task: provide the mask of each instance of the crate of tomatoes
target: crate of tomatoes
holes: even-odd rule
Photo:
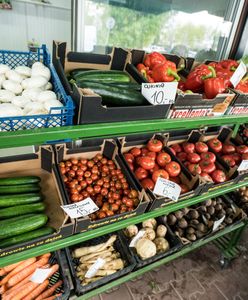
[[[149,203],[149,200],[143,188],[137,191],[135,182],[129,173],[118,152],[118,148],[116,144],[113,140],[96,139],[94,140],[88,140],[78,141],[56,146],[56,157],[60,174],[60,178],[63,183],[65,197],[68,204],[79,203],[83,205],[85,199],[89,199],[93,200],[96,210],[97,211],[77,217],[76,218],[75,233],[80,232],[95,228],[119,220],[144,213]]]
[[[174,201],[168,197],[157,194],[157,190],[155,188],[157,181],[160,181],[160,177],[171,182],[175,183],[180,186],[180,194],[178,199],[179,201],[199,194],[201,188],[198,176],[192,176],[182,163],[181,163],[169,148],[165,146],[167,139],[166,135],[162,134],[142,134],[144,135],[129,136],[119,139],[121,155],[126,165],[133,177],[140,191],[144,188],[152,201],[150,206],[150,210],[156,209]]]
[[[217,134],[211,135],[204,135],[201,131],[194,130],[188,135],[184,135],[180,136],[174,135],[170,137],[167,144],[171,150],[175,155],[181,162],[189,171],[193,176],[200,176],[200,180],[204,187],[203,189],[205,192],[225,186],[233,184],[238,179],[238,173],[235,168],[230,167],[220,156],[216,154],[222,147],[222,143],[217,139]]]

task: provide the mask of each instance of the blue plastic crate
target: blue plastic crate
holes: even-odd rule
[[[55,127],[73,125],[74,106],[72,98],[66,94],[64,89],[54,67],[50,62],[50,56],[45,45],[42,45],[42,47],[37,49],[37,52],[22,52],[16,51],[0,50],[0,64],[6,64],[13,69],[19,65],[25,65],[31,67],[33,63],[37,61],[41,61],[50,69],[51,73],[51,82],[53,86],[53,90],[57,95],[58,99],[63,103],[64,107],[57,107],[51,108],[49,114],[22,116],[0,118],[0,131],[10,131],[27,129],[31,129],[43,127]]]

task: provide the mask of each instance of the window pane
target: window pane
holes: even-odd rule
[[[194,57],[200,60],[207,59],[215,59],[220,40],[228,36],[233,23],[224,20],[228,10],[233,1],[219,0],[211,0],[207,1],[197,0],[188,0],[184,1],[174,0],[161,1],[139,0],[141,1],[127,0],[106,1],[102,0],[83,0],[83,6],[82,10],[79,14],[79,31],[81,35],[78,50],[85,51],[104,52],[106,46],[118,46],[122,47],[144,49],[148,51],[156,50],[179,54],[180,55]]]

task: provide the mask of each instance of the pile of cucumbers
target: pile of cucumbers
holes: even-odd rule
[[[102,104],[110,107],[119,106],[132,106],[149,105],[148,101],[143,97],[140,91],[140,85],[136,83],[131,82],[131,78],[127,73],[123,71],[107,70],[94,70],[76,69],[72,71],[71,70],[69,78],[71,83],[76,83],[78,87],[83,89],[87,88],[93,90],[94,92],[102,97]]]
[[[6,247],[24,242],[46,235],[53,233],[54,231],[51,227],[45,226],[48,220],[47,214],[44,214],[45,206],[42,200],[42,196],[40,192],[40,184],[39,186],[40,178],[37,176],[23,176],[21,177],[0,178],[0,249]]]

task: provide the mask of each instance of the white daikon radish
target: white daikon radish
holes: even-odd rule
[[[34,77],[41,76],[47,79],[47,81],[49,81],[51,77],[51,73],[49,69],[50,68],[48,68],[44,66],[45,67],[39,67],[41,68],[35,67],[37,68],[32,69],[31,73],[31,77]]]
[[[43,91],[38,95],[37,100],[39,102],[45,102],[51,100],[57,100],[57,98],[56,94],[52,91]]]
[[[42,92],[42,89],[38,88],[30,88],[32,89],[27,89],[23,91],[22,95],[26,98],[28,98],[30,100],[36,102],[34,101],[38,101],[37,100],[38,95]]]
[[[44,107],[48,112],[49,113],[50,113],[50,109],[52,108],[63,107],[63,105],[60,101],[56,100],[49,100],[45,102],[44,103]],[[61,110],[52,110],[51,113],[53,114],[57,114],[61,113]]]
[[[32,65],[32,69],[44,67],[44,64],[41,62],[36,62]]]
[[[13,70],[9,70],[5,73],[5,77],[10,80],[13,81],[18,82],[16,83],[21,83],[23,79],[23,78],[20,74]]]
[[[22,116],[23,114],[23,113],[22,109],[13,104],[9,103],[2,103],[4,104],[0,104],[0,117],[4,117],[17,116]]]
[[[17,66],[15,69],[15,71],[19,74],[24,77],[30,77],[31,75],[31,68],[30,68],[26,66]]]
[[[7,80],[6,79],[4,75],[5,74],[0,74],[0,89],[1,89],[3,81]]]
[[[7,90],[12,92],[17,95],[21,94],[23,89],[22,90],[22,86],[18,83],[14,81],[10,80],[4,80],[2,84],[3,88]]]
[[[41,76],[36,76],[38,77],[33,77],[26,79],[22,81],[22,85],[23,89],[39,88],[44,89],[48,81],[48,80]]]
[[[9,66],[4,64],[0,64],[0,74],[5,74],[9,69],[10,71],[10,67]]]
[[[19,107],[23,108],[28,104],[26,103],[32,102],[29,99],[22,95],[20,96],[14,96],[16,97],[12,98],[12,102],[11,100],[12,104],[13,104]]]
[[[13,100],[11,99],[15,97],[15,94],[13,92],[5,90],[0,90],[0,102],[10,102]]]
[[[51,84],[49,81],[45,87],[45,90],[52,90],[53,88],[52,84]]]
[[[26,104],[24,108],[24,113],[28,115],[40,114],[44,114],[47,113],[47,112],[44,107],[42,103],[36,102],[30,102]]]

